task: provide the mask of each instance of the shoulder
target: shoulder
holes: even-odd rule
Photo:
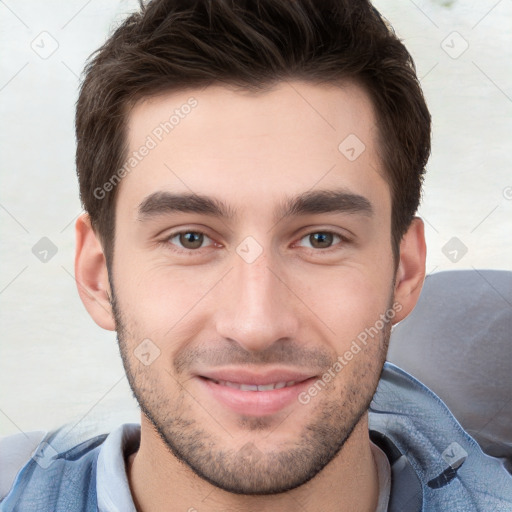
[[[24,465],[28,462],[47,433],[44,431],[33,431],[35,432],[21,433],[0,438],[0,463],[2,470],[0,473],[0,501],[6,496],[11,488],[17,474]]]
[[[419,483],[424,506],[429,510],[444,510],[448,504],[461,503],[461,510],[468,510],[467,506],[482,507],[492,505],[492,511],[510,510],[512,503],[512,476],[505,468],[501,460],[486,455],[475,440],[467,433],[438,396],[411,375],[392,364],[386,363],[375,395],[369,410],[369,429],[379,432],[396,447],[395,462],[403,467],[405,462],[412,469]],[[392,494],[401,493],[400,481],[396,479]]]
[[[64,485],[64,501],[73,498],[72,493],[86,493],[95,499],[95,470],[97,454],[108,434],[91,435],[90,429],[74,429],[68,424],[49,432],[35,432],[18,434],[4,438],[0,443],[0,462],[2,469],[0,480],[0,510],[51,510],[57,495],[60,500]],[[74,484],[73,489],[65,488],[71,479]]]
[[[114,484],[115,490],[113,497],[120,503],[130,502],[130,494],[125,474],[124,455],[137,449],[140,441],[140,425],[127,423],[114,428],[108,435],[100,425],[66,425],[50,432],[37,432],[18,434],[0,440],[0,464],[2,468],[0,475],[0,510],[5,511],[15,510],[64,511],[75,509],[78,503],[86,511],[100,501],[110,500],[112,493],[109,484]],[[133,508],[123,507],[119,510],[130,510]]]

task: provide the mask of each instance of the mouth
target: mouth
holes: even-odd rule
[[[312,376],[290,372],[271,372],[264,375],[250,374],[246,372],[219,372],[219,375],[197,375],[196,379],[200,386],[202,393],[208,401],[212,399],[223,408],[235,413],[252,416],[265,416],[274,414],[288,407],[299,406],[298,395],[316,380],[318,376]]]

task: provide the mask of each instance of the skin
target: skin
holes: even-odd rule
[[[347,83],[337,87],[297,82],[281,83],[263,93],[238,91],[222,86],[168,93],[140,101],[129,114],[128,146],[135,151],[161,122],[193,96],[199,104],[124,178],[116,191],[116,237],[110,280],[100,241],[85,214],[77,220],[76,276],[82,300],[94,320],[103,328],[117,331],[125,369],[142,410],[140,449],[127,460],[128,481],[138,510],[283,511],[374,511],[378,496],[378,479],[369,439],[367,408],[376,388],[385,358],[391,324],[402,320],[415,306],[425,274],[425,246],[422,220],[414,219],[400,246],[400,261],[395,265],[391,244],[391,195],[383,166],[378,156],[376,119],[370,99],[360,87]],[[275,413],[264,416],[238,414],[212,398],[196,375],[213,368],[238,366],[264,372],[270,368],[289,368],[320,377],[366,328],[370,328],[394,304],[399,304],[393,319],[307,405],[295,400]],[[287,199],[319,190],[344,192],[364,197],[373,211],[328,212],[283,216],[276,213]],[[189,193],[212,197],[226,204],[235,216],[226,219],[204,213],[163,211],[141,216],[140,205],[154,192]],[[366,148],[356,160],[350,161],[337,148],[349,134],[356,134]],[[134,352],[143,339],[150,339],[160,352],[151,365],[142,364]],[[236,249],[250,235],[263,251],[249,264]],[[175,231],[201,232],[207,235],[197,250]]]

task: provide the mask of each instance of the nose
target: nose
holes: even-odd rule
[[[234,268],[229,274],[229,279],[223,291],[222,304],[218,306],[216,326],[219,336],[237,343],[247,351],[263,351],[279,340],[292,339],[297,335],[300,311],[297,306],[299,302],[289,287],[286,272],[264,253],[250,264],[237,255],[234,256]]]

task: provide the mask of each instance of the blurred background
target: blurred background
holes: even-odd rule
[[[37,430],[48,430],[66,423],[75,428],[86,429],[97,421],[108,429],[125,421],[139,421],[138,409],[125,378],[114,333],[103,331],[90,319],[78,297],[73,274],[74,242],[74,221],[81,211],[74,162],[74,110],[79,80],[86,58],[105,41],[112,29],[139,4],[133,1],[58,0],[0,0],[0,125],[1,164],[0,215],[2,242],[0,249],[0,299],[2,334],[0,365],[0,435]],[[427,273],[455,269],[512,269],[512,168],[510,155],[512,127],[512,0],[378,0],[373,3],[391,23],[412,54],[433,119],[433,147],[419,215],[425,220],[428,249]]]

